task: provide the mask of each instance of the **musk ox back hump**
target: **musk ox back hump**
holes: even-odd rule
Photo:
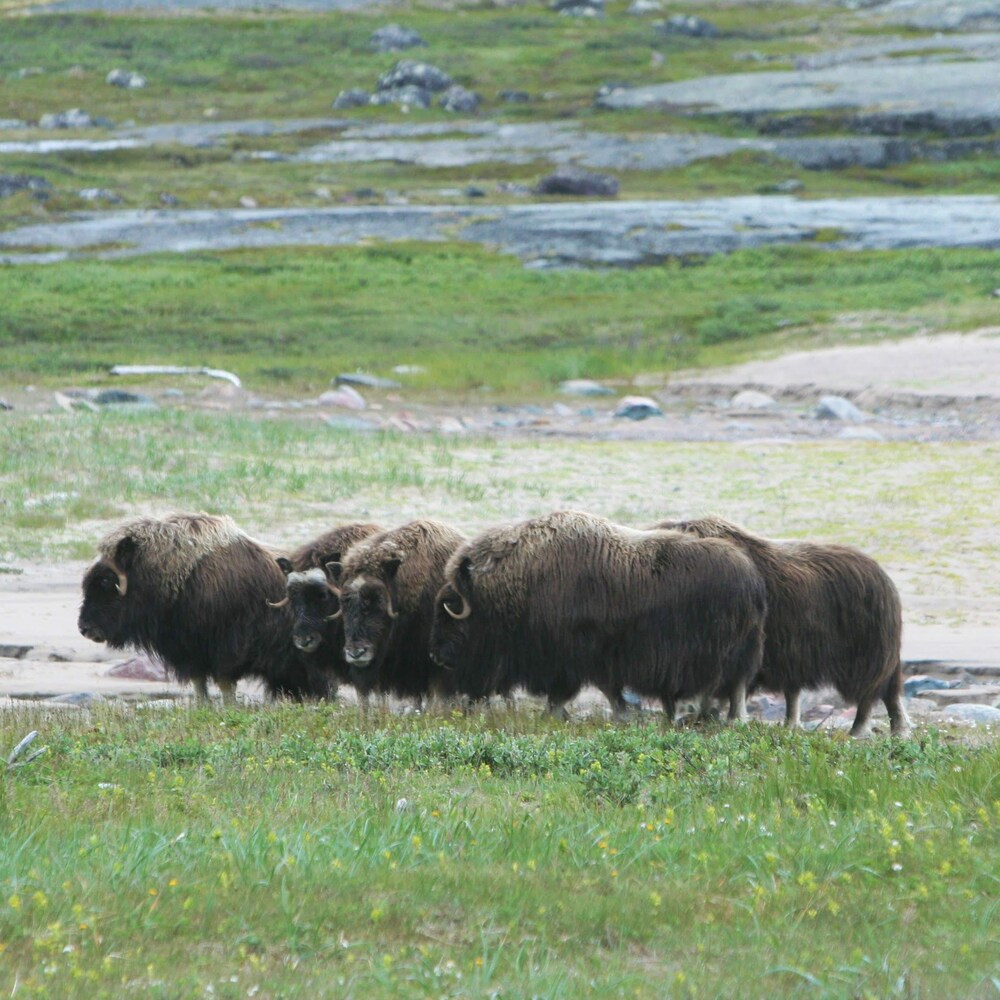
[[[362,540],[385,530],[382,526],[365,522],[353,522],[328,530],[290,553],[289,561],[293,571],[302,572],[314,568],[325,569],[329,562],[339,563],[348,549]]]

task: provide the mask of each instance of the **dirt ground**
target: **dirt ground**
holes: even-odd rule
[[[690,416],[693,399],[698,436],[716,440],[745,437],[798,436],[803,432],[840,435],[855,426],[811,419],[806,412],[821,393],[834,392],[856,399],[859,404],[884,402],[887,412],[880,417],[875,404],[865,425],[887,438],[912,435],[914,425],[925,439],[1000,439],[1000,327],[969,334],[951,334],[883,344],[800,352],[707,374],[683,373],[661,389],[633,387],[631,392],[656,392],[668,414],[672,405],[682,406]],[[177,684],[106,677],[107,668],[130,658],[84,640],[75,630],[83,563],[68,562],[56,565],[25,565],[21,575],[0,575],[0,702],[83,692],[109,697],[172,698],[181,693]],[[947,674],[968,667],[975,674],[1000,666],[1000,615],[976,614],[977,624],[957,627],[911,622],[905,627],[903,655],[913,671]],[[505,429],[510,433],[580,436],[672,436],[669,420],[617,421],[609,415],[613,402],[601,401],[605,416],[582,419],[575,408],[584,404],[574,399],[565,413],[528,414],[522,425],[513,419]],[[778,404],[758,415],[736,415],[724,405],[727,398],[748,386],[767,391]],[[428,419],[431,429],[440,418],[454,421],[461,432],[476,431],[487,418],[483,411],[443,408]],[[933,604],[933,597],[905,602],[914,620]]]

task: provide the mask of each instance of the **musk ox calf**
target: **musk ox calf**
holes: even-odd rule
[[[455,550],[445,570],[446,580],[436,599],[431,654],[452,671],[459,691],[476,699],[520,687],[548,698],[550,711],[565,714],[565,704],[588,682],[604,692],[617,716],[624,711],[623,687],[660,699],[671,721],[679,699],[706,694],[730,697],[730,718],[745,718],[745,691],[760,666],[765,608],[764,583],[748,557],[729,542],[699,539],[673,531],[640,531],[616,525],[600,517],[569,510],[490,530]]]
[[[288,607],[268,612],[267,601],[278,601],[285,589],[284,575],[270,552],[242,532],[230,518],[203,514],[175,514],[164,518],[142,517],[128,521],[107,535],[99,544],[99,558],[83,577],[83,601],[77,626],[85,637],[117,649],[132,647],[160,657],[179,681],[193,681],[198,699],[208,698],[207,681],[214,680],[228,703],[234,699],[237,680],[245,676],[261,677],[272,696],[327,696],[327,675],[309,666],[292,644],[292,616]]]
[[[338,681],[350,682],[350,674],[343,655],[344,635],[342,621],[338,614],[341,602],[333,585],[338,581],[342,556],[353,544],[384,530],[381,526],[365,523],[352,523],[331,530],[295,550],[289,558],[278,558],[278,564],[287,573],[285,598],[273,606],[277,608],[289,607],[293,618],[292,643],[312,667],[330,672],[331,695],[336,693]]]
[[[435,597],[444,579],[444,568],[452,552],[465,540],[465,536],[446,524],[431,520],[415,520],[395,529],[375,534],[350,548],[342,559],[338,590],[344,634],[344,656],[351,682],[364,701],[372,690],[415,698],[419,703],[425,695],[449,698],[455,691],[453,679],[429,657],[429,641]]]
[[[718,517],[685,521],[661,521],[656,527],[672,528],[700,537],[725,538],[748,553],[766,582],[768,606],[762,667],[753,686],[783,693],[786,699],[786,725],[798,726],[800,690],[832,685],[847,702],[857,705],[851,736],[867,736],[872,705],[879,697],[887,708],[892,734],[906,735],[911,724],[902,705],[901,638],[901,608],[898,593],[891,579],[875,561],[855,548],[839,545],[770,541]]]

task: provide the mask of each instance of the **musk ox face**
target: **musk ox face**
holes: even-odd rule
[[[113,648],[120,648],[127,643],[128,637],[124,634],[127,586],[127,578],[120,568],[110,560],[101,559],[87,571],[82,582],[83,600],[78,620],[78,629],[84,637],[96,642],[105,642]]]
[[[303,572],[290,573],[287,579],[287,597],[293,616],[292,641],[296,648],[307,654],[314,653],[329,637],[332,623],[340,618],[341,606],[336,592],[330,587],[328,579],[323,570],[314,568]]]
[[[386,651],[397,615],[391,581],[363,575],[352,580],[340,590],[344,635],[344,660],[350,667],[361,669],[373,669],[379,665]],[[390,578],[398,567],[397,562],[390,570]]]

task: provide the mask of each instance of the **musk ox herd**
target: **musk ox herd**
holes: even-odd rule
[[[617,718],[627,713],[626,690],[661,703],[666,718],[674,720],[679,700],[693,700],[706,715],[718,700],[726,704],[730,721],[746,719],[746,695],[760,688],[785,695],[787,725],[798,726],[800,691],[830,685],[857,708],[851,735],[866,736],[874,703],[884,702],[893,734],[906,734],[910,724],[902,704],[900,600],[891,579],[872,558],[849,546],[769,540],[717,517],[632,528],[580,511],[562,511],[489,529],[471,539],[443,522],[422,518],[394,528],[359,522],[336,527],[292,552],[278,552],[243,533],[229,517],[198,513],[136,518],[111,531],[99,544],[99,557],[84,575],[79,627],[82,635],[115,648],[133,647],[159,657],[180,681],[192,681],[199,699],[207,699],[210,679],[229,703],[241,678],[258,677],[273,697],[334,698],[340,683],[353,685],[364,705],[372,694],[478,702],[519,689],[546,698],[550,712],[561,714],[585,684],[600,689]]]

